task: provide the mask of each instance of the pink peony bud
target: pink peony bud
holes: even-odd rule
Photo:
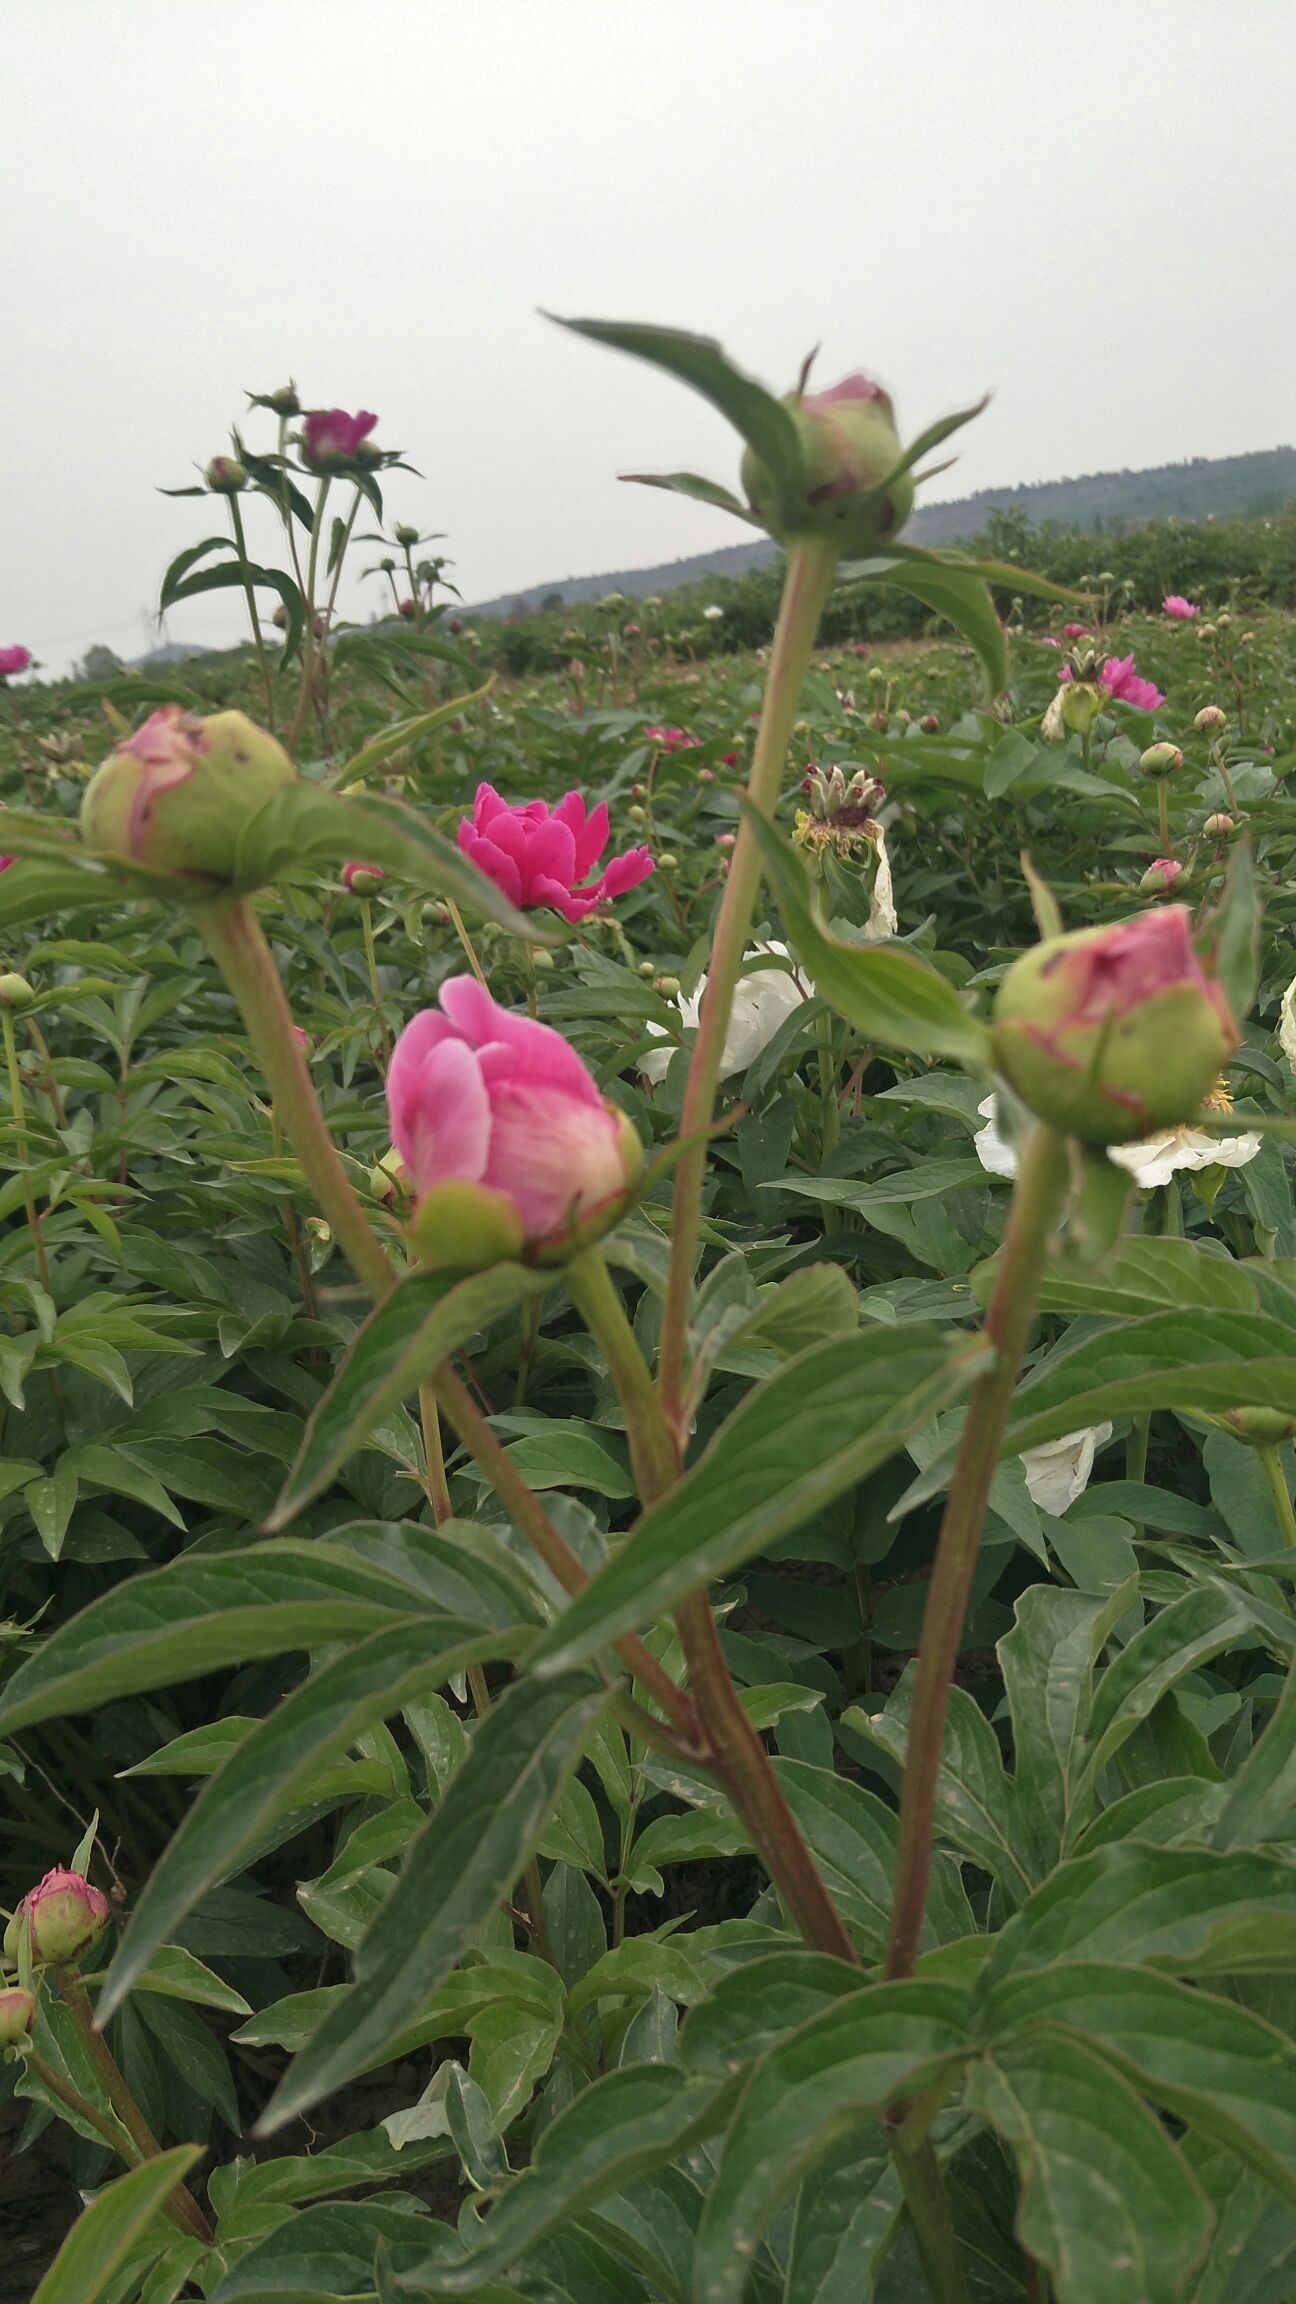
[[[777,486],[762,462],[749,447],[742,458],[742,483],[753,512],[781,538],[818,535],[833,538],[847,554],[861,553],[900,530],[913,506],[914,482],[908,471],[892,481],[884,496],[876,494],[902,459],[891,400],[881,387],[858,372],[822,392],[786,396],[800,439],[805,472],[805,494],[794,508],[780,504]]]
[[[92,853],[206,883],[257,885],[254,867],[239,855],[241,836],[277,791],[297,780],[293,764],[277,741],[236,710],[202,718],[172,703],[158,709],[108,757],[88,784],[82,803],[81,830]]]
[[[502,1009],[473,976],[459,976],[441,985],[439,1009],[416,1016],[397,1040],[386,1081],[393,1140],[415,1191],[414,1241],[423,1260],[434,1265],[474,1269],[522,1252],[558,1257],[605,1231],[623,1210],[641,1171],[642,1149],[625,1115],[604,1102],[590,1073],[564,1038],[550,1027]]]
[[[349,861],[343,865],[341,876],[343,886],[351,893],[358,895],[373,894],[386,878],[384,870],[377,865],[360,861]]]
[[[29,668],[33,661],[31,650],[19,644],[0,647],[0,681],[21,673]]]
[[[1194,719],[1194,728],[1199,734],[1217,735],[1227,727],[1227,716],[1221,708],[1215,705],[1208,705],[1199,710]]]
[[[34,2028],[37,2012],[37,2002],[31,1993],[19,1987],[0,1988],[0,2052],[18,2047],[29,2037]]]
[[[1162,741],[1149,747],[1140,755],[1139,768],[1144,774],[1160,779],[1179,772],[1184,764],[1184,756],[1180,749],[1168,741]]]
[[[237,459],[224,455],[218,455],[209,462],[204,475],[209,489],[214,492],[232,495],[240,492],[246,487],[248,476],[245,466]]]
[[[407,597],[399,602],[399,613],[404,620],[411,621],[417,617],[417,605],[412,597]]]
[[[1140,893],[1167,893],[1182,876],[1185,868],[1180,860],[1164,856],[1155,859],[1142,875],[1139,884]]]
[[[1181,595],[1171,595],[1164,598],[1162,604],[1163,613],[1174,619],[1186,621],[1194,619],[1200,614],[1200,608]]]
[[[524,909],[550,908],[575,923],[643,881],[654,869],[647,849],[641,846],[612,859],[595,881],[590,880],[610,836],[607,804],[600,803],[587,815],[583,797],[573,790],[551,809],[543,800],[511,805],[487,782],[477,788],[471,819],[460,822],[457,839],[462,852],[516,905]]]
[[[1066,623],[1063,628],[1064,635],[1069,639],[1073,640],[1081,638],[1091,638],[1092,634],[1089,629],[1077,623]]]
[[[1096,1146],[1133,1141],[1192,1120],[1239,1040],[1238,1028],[1219,986],[1207,979],[1191,941],[1189,910],[1176,904],[1113,926],[1079,930],[1046,940],[1021,956],[1004,975],[994,1004],[993,1033],[997,1065],[1024,1104],[1049,1124]]]
[[[1234,819],[1226,812],[1217,812],[1208,817],[1202,827],[1204,837],[1221,841],[1230,837],[1236,828]]]
[[[104,1894],[79,1873],[57,1866],[22,1898],[5,1932],[4,1953],[9,1960],[17,1959],[25,1922],[27,1929],[33,1964],[62,1966],[74,1964],[100,1940],[109,1919],[109,1904]]]
[[[377,415],[364,411],[352,415],[338,408],[330,410],[314,410],[306,416],[302,441],[304,459],[309,466],[317,471],[330,470],[356,462],[361,447],[378,422]]]

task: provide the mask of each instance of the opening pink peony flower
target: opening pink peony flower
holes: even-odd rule
[[[524,909],[552,908],[570,922],[579,922],[599,907],[641,883],[654,869],[652,858],[643,846],[612,859],[596,880],[590,880],[609,838],[609,812],[603,802],[587,815],[583,797],[573,790],[552,808],[541,800],[511,805],[487,782],[477,787],[471,819],[459,823],[458,846],[512,903]]]
[[[306,462],[317,468],[339,464],[353,460],[378,421],[377,415],[363,410],[353,415],[339,408],[312,411],[305,417],[303,445]]]
[[[1164,695],[1154,684],[1137,673],[1133,654],[1123,659],[1108,658],[1101,665],[1098,676],[1100,683],[1112,699],[1146,711],[1156,710],[1166,701]],[[1073,680],[1074,675],[1070,664],[1063,664],[1059,677],[1065,685]]]
[[[1164,598],[1162,604],[1163,613],[1177,620],[1193,620],[1200,614],[1200,608],[1181,595],[1171,595]]]
[[[564,1038],[550,1027],[502,1009],[473,976],[458,976],[441,985],[440,1008],[416,1015],[396,1043],[386,1081],[393,1140],[419,1200],[414,1236],[430,1262],[454,1264],[468,1241],[467,1263],[558,1244],[578,1226],[595,1225],[617,1212],[638,1175],[639,1147],[625,1116],[605,1103],[591,1074]],[[486,1240],[490,1253],[477,1259],[471,1245]]]
[[[32,651],[19,644],[0,647],[0,680],[19,674],[28,669],[33,662]]]

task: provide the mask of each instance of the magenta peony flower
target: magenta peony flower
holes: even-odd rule
[[[649,742],[657,745],[668,752],[700,745],[701,739],[678,727],[667,727],[655,724],[645,725],[644,733]]]
[[[397,1041],[388,1071],[387,1092],[393,1140],[416,1193],[415,1240],[428,1261],[445,1264],[490,1262],[523,1249],[555,1248],[582,1226],[589,1237],[618,1211],[638,1177],[639,1144],[624,1115],[605,1103],[590,1072],[564,1038],[550,1027],[502,1009],[475,978],[461,975],[442,984],[439,1008],[416,1015]]]
[[[71,1965],[98,1942],[110,1917],[107,1897],[79,1873],[57,1866],[20,1900],[6,1931],[4,1945],[6,1957],[16,1959],[23,1927],[27,1926],[32,1960],[35,1964]]]
[[[582,920],[596,908],[641,883],[655,868],[646,848],[639,847],[613,859],[595,881],[588,880],[610,838],[607,804],[601,803],[587,816],[582,795],[570,791],[551,811],[547,803],[510,804],[487,782],[477,787],[472,818],[461,821],[458,831],[459,847],[511,902],[525,909],[552,908],[571,923]]]
[[[1177,620],[1192,620],[1200,614],[1200,608],[1180,595],[1169,595],[1162,602],[1163,613]]]
[[[1085,638],[1092,636],[1087,628],[1077,623],[1067,623],[1063,628],[1065,636],[1070,639]]]
[[[378,421],[376,414],[364,411],[351,415],[342,409],[311,411],[305,418],[303,444],[305,459],[314,468],[321,469],[353,461],[366,438],[374,429]]]
[[[21,673],[29,668],[33,661],[31,650],[19,644],[0,647],[0,680]]]
[[[1145,711],[1155,710],[1165,702],[1164,695],[1149,681],[1137,674],[1133,654],[1123,659],[1106,659],[1100,667],[1098,677],[1102,686],[1113,700],[1123,702]],[[1069,684],[1074,678],[1071,664],[1064,664],[1059,672],[1062,683]]]

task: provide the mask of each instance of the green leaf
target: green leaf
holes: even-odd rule
[[[806,489],[804,461],[796,426],[788,409],[763,387],[734,367],[716,340],[659,326],[549,316],[560,325],[592,340],[633,355],[659,367],[699,392],[733,425],[770,474],[782,504],[793,507]]]
[[[1255,1281],[1248,1265],[1182,1238],[1139,1236],[1125,1240],[1116,1255],[1096,1271],[1054,1264],[1045,1271],[1038,1299],[1040,1310],[1140,1318],[1155,1309],[1195,1308],[1249,1312],[1259,1308]],[[972,1276],[972,1290],[981,1304],[988,1303],[997,1260],[978,1266]]]
[[[1132,1841],[1103,1847],[1060,1865],[999,1934],[983,1975],[986,1991],[1008,1974],[1068,1960],[1148,1965],[1179,1976],[1286,1973],[1296,1970],[1296,1867],[1259,1854],[1209,1851],[1199,1847],[1161,1848]]]
[[[1296,1667],[1289,1667],[1279,1701],[1265,1730],[1228,1785],[1211,1838],[1211,1845],[1220,1851],[1284,1836],[1296,1807]]]
[[[1107,2060],[1061,2034],[1022,2039],[984,2058],[969,2075],[966,2101],[992,2125],[1014,2153],[1022,2192],[1016,2230],[1022,2245],[1047,2267],[1065,2304],[1182,2304],[1186,2282],[1207,2247],[1211,2224],[1209,2206],[1165,2130]]]
[[[1296,1365],[1291,1328],[1270,1317],[1220,1311],[1207,1320],[1179,1311],[1160,1313],[1096,1331],[1089,1327],[1073,1342],[1074,1331],[1020,1386],[1000,1455],[1010,1455],[1116,1415],[1163,1408],[1221,1410],[1240,1405],[1268,1406],[1296,1416]]]
[[[333,779],[332,788],[340,792],[362,780],[374,768],[403,748],[418,743],[486,697],[494,683],[494,675],[470,694],[453,696],[433,709],[391,724],[374,737],[346,762]]]
[[[745,2291],[756,2247],[779,2205],[803,2175],[855,2125],[863,2127],[902,2092],[912,2093],[958,2065],[968,2052],[965,1995],[954,1984],[917,1980],[868,1986],[847,1999],[835,2001],[770,2050],[753,2071],[724,2137],[695,2252],[695,2293],[709,2304],[737,2304]]]
[[[1146,1718],[1174,1682],[1227,1649],[1251,1643],[1255,1638],[1254,1619],[1242,1596],[1233,1594],[1224,1584],[1211,1583],[1189,1590],[1158,1613],[1132,1637],[1103,1674],[1094,1697],[1088,1725],[1089,1750],[1086,1755],[1086,1774],[1095,1778],[1142,1719]]]
[[[633,472],[619,475],[622,480],[674,492],[719,509],[755,527],[763,529],[764,524],[752,513],[751,509],[724,487],[701,476],[679,471],[662,474]]]
[[[909,593],[955,627],[974,649],[983,664],[991,696],[998,695],[1007,685],[1009,664],[1006,638],[989,589],[983,579],[966,567],[945,563],[930,565],[914,564],[906,558],[894,563],[881,559],[876,563],[863,563],[859,571],[867,580]]]
[[[935,1829],[938,1840],[994,1876],[1013,1909],[1036,1880],[1029,1849],[1023,1850],[1014,1787],[1005,1774],[1000,1744],[987,1718],[967,1691],[955,1686],[949,1691],[949,1706],[936,1789]],[[882,1711],[870,1715],[857,1705],[843,1714],[843,1722],[903,1765],[907,1751],[915,1667],[910,1665]]]
[[[1087,1807],[1077,1799],[1076,1782],[1083,1766],[1095,1663],[1112,1632],[1137,1596],[1133,1579],[1104,1598],[1040,1585],[1029,1588],[1016,1600],[1014,1628],[999,1641],[997,1652],[1013,1722],[1015,1845],[1038,1880],[1051,1870],[1071,1837],[1087,1820]]]
[[[534,944],[546,942],[547,932],[537,920],[516,910],[459,849],[410,805],[384,794],[363,792],[344,794],[300,780],[282,787],[250,821],[240,841],[238,862],[254,857],[258,875],[271,878],[291,870],[356,860],[378,865],[402,882],[449,896],[476,917],[489,918]]]
[[[409,1397],[453,1351],[503,1313],[552,1286],[552,1277],[507,1262],[448,1286],[443,1275],[415,1271],[406,1276],[356,1332],[332,1382],[307,1422],[299,1452],[267,1526],[280,1529],[331,1481],[380,1420]]]
[[[252,2012],[248,2002],[193,1954],[178,1945],[161,1944],[154,1951],[145,1970],[136,1980],[136,1989],[241,2016],[250,2016]]]
[[[854,945],[841,942],[815,920],[810,879],[798,856],[759,812],[748,807],[744,810],[789,935],[820,996],[872,1042],[918,1054],[951,1056],[975,1068],[989,1064],[989,1038],[985,1027],[969,1014],[950,983],[908,950],[895,944]]]
[[[359,2071],[401,2031],[414,1997],[433,1991],[476,1937],[531,1855],[586,1739],[609,1700],[609,1691],[573,1676],[544,1683],[530,1679],[513,1684],[481,1723],[434,1816],[408,1848],[404,1869],[359,1949],[354,1985],[300,2055],[276,2093],[262,2126],[277,2128]]]
[[[811,2172],[802,2184],[797,2202],[782,2304],[857,2304],[874,2293],[871,2283],[880,2270],[904,2207],[899,2176],[880,2127],[850,2140]]]
[[[112,2289],[117,2272],[136,2244],[155,2227],[159,2253],[175,2229],[161,2220],[162,2205],[202,2155],[198,2146],[183,2145],[151,2158],[108,2185],[80,2215],[32,2297],[31,2304],[98,2304]]]
[[[421,1604],[407,1583],[326,1544],[284,1540],[218,1556],[192,1555],[121,1584],[58,1629],[9,1678],[0,1707],[0,1734],[152,1688],[193,1678],[227,1665],[332,1640],[350,1640],[407,1618]]]
[[[1232,1014],[1241,1022],[1249,1015],[1259,989],[1262,910],[1249,834],[1245,834],[1231,847],[1222,895],[1197,940],[1211,973],[1218,981]]]
[[[279,661],[282,667],[289,664],[300,646],[305,620],[305,604],[297,584],[285,572],[256,564],[231,562],[201,570],[173,584],[167,605],[216,590],[235,589],[242,591],[248,582],[255,589],[269,589],[276,593],[285,610],[286,622],[284,642]]]
[[[1235,2003],[1151,1971],[1069,1962],[1010,1979],[988,1994],[977,2016],[988,2040],[997,2044],[1013,2034],[1038,2027],[1061,2028],[1118,2063],[1127,2079],[1181,2121],[1237,2153],[1292,2205],[1296,2205],[1296,2045],[1273,2026]]]
[[[105,868],[88,860],[61,860],[35,856],[24,858],[0,875],[0,931],[35,921],[42,921],[57,913],[90,910],[121,902],[122,886]]]
[[[533,1635],[529,1627],[519,1627],[516,1638],[456,1618],[431,1616],[380,1630],[318,1670],[244,1737],[217,1773],[209,1779],[155,1868],[136,1906],[110,1969],[99,2005],[101,2022],[120,2006],[158,1950],[208,1890],[248,1862],[266,1831],[305,1800],[321,1766],[352,1747],[373,1726],[475,1662],[510,1652]]]
[[[770,1545],[876,1468],[966,1386],[985,1359],[985,1348],[929,1325],[898,1325],[836,1337],[802,1354],[750,1392],[675,1490],[644,1516],[616,1556],[602,1568],[562,1615],[534,1659],[538,1670],[557,1672],[609,1643],[625,1630],[672,1607],[682,1597]]]

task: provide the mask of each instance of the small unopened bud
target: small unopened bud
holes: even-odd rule
[[[630,786],[630,798],[635,801],[642,801],[646,796],[646,786],[641,782],[636,782]]]
[[[1204,837],[1219,840],[1228,838],[1236,829],[1234,820],[1227,812],[1217,812],[1208,817],[1203,826]]]
[[[1183,767],[1184,755],[1180,749],[1168,741],[1163,741],[1150,746],[1140,755],[1139,768],[1146,775],[1157,778],[1167,777]]]
[[[638,964],[637,971],[640,977],[650,981],[655,975],[654,963],[648,959]]]
[[[22,1898],[6,1930],[4,1940],[5,1958],[16,1961],[25,1930],[34,1965],[68,1966],[75,1963],[98,1943],[109,1920],[108,1898],[79,1873],[57,1866]]]
[[[1233,621],[1232,615],[1226,611],[1218,614],[1216,618],[1216,625],[1219,630],[1225,630],[1231,628]]]
[[[712,769],[704,767],[697,771],[697,781],[704,784],[710,784],[715,782],[715,773]]]
[[[230,456],[218,455],[209,462],[204,475],[208,488],[214,492],[230,495],[238,494],[246,487],[248,477],[246,469],[241,462]]]
[[[889,726],[888,715],[884,710],[878,709],[870,717],[870,722],[876,732],[885,732]]]
[[[271,621],[275,628],[282,631],[286,629],[288,620],[285,606],[281,603],[272,612]]]
[[[273,412],[286,418],[294,417],[301,412],[301,405],[295,384],[291,382],[265,396],[265,403]]]
[[[828,390],[812,393],[796,390],[784,399],[800,442],[804,485],[787,498],[750,446],[742,459],[742,481],[750,506],[779,538],[809,535],[830,537],[845,555],[861,555],[901,529],[913,505],[914,483],[910,472],[897,472],[901,452],[891,400],[877,384],[858,372]]]
[[[647,811],[641,805],[633,804],[627,808],[627,814],[630,820],[636,823],[644,823],[647,819]]]
[[[906,709],[900,708],[895,715],[897,725],[903,728],[910,726],[912,716]]]
[[[657,859],[658,868],[664,871],[670,872],[677,870],[679,865],[679,858],[673,852],[666,852],[659,855]]]
[[[1166,893],[1182,877],[1185,867],[1179,860],[1168,857],[1161,857],[1154,860],[1141,877],[1139,884],[1140,893]]]
[[[919,724],[922,732],[928,734],[934,734],[940,731],[940,722],[938,716],[934,713],[929,712],[923,716]]]
[[[293,764],[280,744],[239,711],[227,711],[204,718],[168,704],[152,714],[135,733],[120,744],[93,776],[82,801],[80,829],[92,854],[199,881],[234,884],[241,837],[277,791],[298,781]],[[247,877],[246,860],[238,885],[254,887],[258,879]]]
[[[37,2002],[31,1992],[16,1986],[0,1989],[0,2052],[20,2047],[33,2031],[37,2014]]]
[[[734,847],[736,840],[736,835],[731,832],[723,832],[716,835],[715,840],[715,845],[723,850],[730,850]]]
[[[675,998],[680,992],[680,981],[677,977],[669,975],[663,975],[656,978],[655,983],[655,988],[664,998]]]
[[[532,967],[539,972],[553,971],[555,964],[554,955],[546,947],[530,947],[529,956]]]
[[[26,978],[14,972],[0,973],[0,1006],[15,1009],[28,1006],[35,996],[33,988]]]
[[[419,532],[416,527],[403,523],[397,525],[394,530],[395,540],[403,547],[411,547],[419,542]]]
[[[367,896],[375,892],[385,879],[385,872],[380,866],[360,861],[350,861],[344,864],[341,875],[343,885],[349,893],[359,896]]]
[[[1194,727],[1197,732],[1203,734],[1215,734],[1223,730],[1227,725],[1227,715],[1218,705],[1206,705],[1195,716]]]
[[[381,559],[379,565],[380,569],[383,573],[390,574],[394,573],[396,566],[395,560],[392,557],[388,556]]]
[[[405,598],[399,604],[399,613],[402,618],[408,621],[414,620],[417,614],[416,602],[411,598]]]
[[[1296,1421],[1277,1410],[1261,1407],[1246,1407],[1223,1411],[1218,1421],[1247,1443],[1258,1448],[1281,1446],[1296,1435]]]

